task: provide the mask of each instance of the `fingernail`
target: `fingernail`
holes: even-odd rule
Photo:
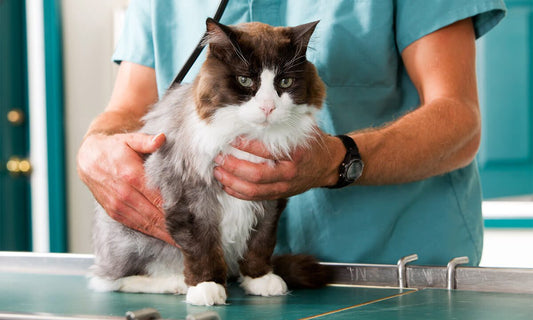
[[[152,138],[152,143],[155,143],[156,140],[164,134],[162,133],[160,133],[156,135]]]
[[[216,164],[221,165],[223,164],[223,157],[219,154],[214,160],[214,161]]]
[[[216,179],[220,181],[222,178],[222,174],[218,168],[215,168],[214,171],[214,175]]]
[[[239,137],[236,137],[232,144],[234,146],[238,146],[242,144],[244,140],[242,137],[238,136]]]

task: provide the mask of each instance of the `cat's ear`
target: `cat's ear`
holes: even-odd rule
[[[206,26],[207,32],[206,36],[204,39],[204,44],[216,45],[227,46],[231,46],[232,42],[233,42],[235,37],[235,33],[229,27],[218,22],[211,18],[207,18],[206,22]]]
[[[315,21],[308,23],[304,24],[294,27],[291,28],[292,34],[292,40],[295,45],[301,48],[307,48],[310,39],[319,21]]]
[[[237,41],[237,34],[235,30],[225,25],[221,24],[210,18],[206,19],[206,26],[207,30],[206,35],[203,41],[204,45],[209,45],[209,54],[214,56],[221,60],[225,61],[236,54],[234,53],[239,50],[239,45]]]

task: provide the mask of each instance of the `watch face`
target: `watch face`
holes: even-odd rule
[[[356,159],[347,166],[346,171],[346,178],[349,180],[354,181],[360,177],[362,173],[363,167],[363,162],[360,160]]]

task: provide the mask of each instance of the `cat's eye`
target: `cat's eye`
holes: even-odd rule
[[[244,87],[251,87],[253,84],[253,80],[249,77],[241,76],[237,76],[237,80],[240,85]]]
[[[281,88],[287,88],[291,87],[294,81],[294,79],[292,78],[284,78],[280,80],[279,84]]]

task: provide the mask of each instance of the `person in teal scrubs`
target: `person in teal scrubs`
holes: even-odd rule
[[[220,20],[225,24],[259,21],[276,26],[292,26],[320,20],[311,40],[307,59],[315,64],[327,87],[327,100],[320,115],[321,128],[326,136],[330,154],[313,149],[272,169],[230,158],[214,174],[228,193],[243,199],[267,199],[292,196],[280,222],[277,253],[309,253],[324,261],[392,264],[405,255],[418,253],[420,264],[445,264],[456,256],[468,256],[472,265],[479,264],[482,250],[481,188],[475,159],[480,137],[480,120],[475,73],[475,40],[493,28],[505,16],[505,6],[502,0],[391,0],[387,1],[337,0],[290,0],[284,1],[232,0]],[[113,218],[131,227],[169,242],[174,243],[165,230],[159,192],[145,188],[141,154],[151,153],[164,143],[164,135],[150,136],[128,132],[139,127],[141,118],[148,106],[161,97],[204,33],[206,18],[214,15],[219,1],[131,0],[127,14],[124,29],[113,58],[120,66],[113,95],[105,111],[91,125],[78,154],[79,174],[97,199]],[[338,177],[337,170],[347,151],[336,134],[347,134],[356,142],[365,165],[362,175],[350,186],[338,189],[320,188],[336,184]],[[183,82],[192,82],[204,58],[204,51]],[[240,148],[262,156],[261,144],[252,142]],[[261,179],[254,178],[261,169]]]

